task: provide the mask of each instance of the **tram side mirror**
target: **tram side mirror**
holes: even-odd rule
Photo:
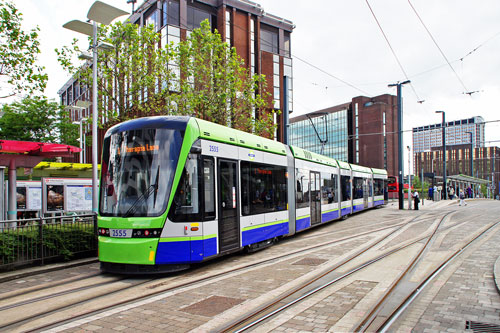
[[[200,154],[202,150],[201,147],[197,146],[192,146],[190,150],[190,153],[196,154]]]

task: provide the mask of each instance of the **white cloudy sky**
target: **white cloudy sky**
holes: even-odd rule
[[[404,129],[410,129],[415,126],[441,122],[441,116],[434,110],[445,110],[447,121],[480,115],[488,122],[500,119],[498,103],[500,94],[500,0],[410,0],[456,72],[452,71],[418,19],[407,0],[368,0],[412,84],[403,87],[404,103]],[[266,12],[291,20],[296,26],[292,36],[292,55],[297,56],[294,60],[294,116],[343,103],[358,95],[374,96],[386,93],[396,94],[395,88],[388,88],[387,84],[407,80],[400,68],[376,23],[365,0],[253,0],[261,5]],[[50,97],[57,98],[57,90],[69,79],[59,66],[53,50],[69,44],[78,35],[62,28],[64,23],[73,19],[84,20],[93,0],[15,0],[16,5],[24,15],[24,25],[28,28],[38,25],[41,30],[42,55],[39,62],[46,67],[49,75],[49,83],[45,93]],[[486,141],[500,140],[500,123],[494,122],[486,126]],[[107,3],[126,10],[131,10],[124,0],[103,0]],[[464,86],[470,91],[479,91],[470,96],[464,95]],[[411,145],[411,137],[408,133],[405,137],[405,145]],[[331,76],[342,79],[358,89],[351,87]],[[308,65],[304,61],[319,67],[323,72]],[[486,145],[500,145],[500,142],[491,142]],[[417,103],[417,99],[426,100],[421,104]],[[87,46],[83,37],[82,47]]]

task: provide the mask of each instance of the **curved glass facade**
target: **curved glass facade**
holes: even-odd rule
[[[336,159],[348,162],[348,109],[338,111],[319,115],[311,115],[310,119],[308,118],[294,122],[290,124],[290,144],[304,149]],[[320,141],[326,141],[323,145]]]

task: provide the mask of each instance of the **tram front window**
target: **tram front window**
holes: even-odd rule
[[[136,217],[143,216],[159,216],[165,211],[173,180],[182,142],[182,136],[179,131],[168,129],[151,129],[147,128],[120,132],[106,137],[104,141],[101,179],[100,214],[104,216]]]

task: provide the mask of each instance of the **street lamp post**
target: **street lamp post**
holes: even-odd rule
[[[408,210],[411,210],[411,147],[409,146],[407,146],[408,152],[408,185],[409,183],[408,192]]]
[[[464,132],[470,135],[470,146],[471,144],[470,151],[470,167],[471,177],[474,177],[473,170],[473,156],[474,152],[473,141],[473,133],[471,132]]]
[[[447,197],[446,176],[446,135],[445,130],[446,126],[445,117],[445,111],[434,111],[437,113],[441,113],[442,115],[442,136],[443,156],[443,188],[444,198],[446,201]]]
[[[97,128],[97,120],[98,116],[97,103],[97,47],[98,49],[97,34],[98,30],[97,23],[108,25],[115,19],[121,16],[129,14],[127,12],[99,1],[95,1],[89,10],[87,18],[92,21],[92,24],[76,20],[71,21],[63,25],[64,28],[84,34],[92,37],[93,73],[92,106],[92,196],[92,211],[97,214],[98,200],[98,148],[97,137],[98,133]]]
[[[399,179],[398,181],[400,185],[398,190],[399,208],[401,211],[404,207],[403,188],[403,148],[402,125],[402,85],[412,82],[409,80],[403,82],[399,82],[395,84],[389,84],[388,87],[397,87],[397,100],[398,122],[398,175]]]

